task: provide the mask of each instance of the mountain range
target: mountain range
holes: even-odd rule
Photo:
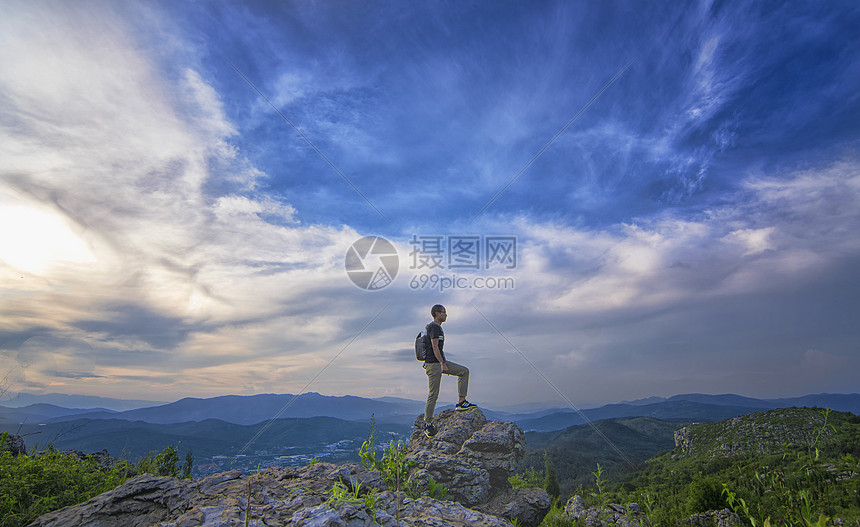
[[[249,396],[228,395],[210,398],[186,398],[170,403],[119,411],[103,407],[89,408],[70,408],[44,403],[36,403],[14,408],[0,405],[0,425],[4,430],[19,423],[42,424],[82,420],[111,420],[140,421],[152,424],[175,424],[213,419],[240,425],[252,425],[273,419],[327,417],[348,421],[367,421],[372,414],[378,422],[409,426],[423,410],[424,402],[392,397],[371,399],[353,396],[327,396],[309,392],[297,396],[289,394],[265,394]],[[819,407],[860,414],[860,394],[818,394],[779,399],[758,399],[734,395],[683,394],[667,398],[653,398],[614,404],[583,410],[554,407],[537,408],[527,412],[514,412],[481,408],[489,419],[514,422],[526,431],[548,432],[599,420],[638,417],[649,417],[663,420],[714,421],[772,409],[794,407]],[[447,405],[439,405],[438,411],[445,409]],[[116,407],[110,400],[101,401]]]
[[[280,463],[306,463],[312,456],[336,460],[354,457],[369,431],[371,415],[378,425],[378,445],[407,437],[414,421],[423,412],[424,402],[392,397],[375,398],[324,396],[317,393],[187,398],[165,404],[116,411],[123,403],[105,399],[98,400],[103,405],[91,408],[69,408],[41,401],[19,407],[0,406],[0,431],[23,435],[29,449],[52,445],[59,450],[72,449],[90,453],[105,449],[113,455],[132,459],[175,445],[182,451],[193,450],[196,460],[212,470],[223,470],[225,457],[233,459],[230,465],[244,470]],[[581,427],[587,420],[619,439],[630,456],[642,449],[641,455],[650,455],[670,444],[672,430],[694,422],[712,422],[777,408],[796,406],[825,407],[860,415],[860,394],[818,394],[788,399],[754,399],[725,393],[724,395],[689,394],[606,405],[581,411],[552,405],[494,409],[481,408],[488,420],[512,421],[526,430],[530,451],[554,444],[580,443],[576,450],[585,457],[573,464],[572,458],[555,454],[561,470],[576,472],[594,456],[583,450],[594,427]],[[437,412],[451,407],[450,404],[439,404]],[[236,455],[247,454],[237,467]]]

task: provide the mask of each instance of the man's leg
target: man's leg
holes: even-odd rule
[[[428,396],[425,407],[425,423],[430,424],[432,419],[439,393],[442,373],[441,364],[437,363],[425,363],[424,368],[428,378]]]
[[[457,376],[458,378],[458,392],[459,400],[463,402],[468,394],[469,376],[469,370],[467,367],[448,361],[446,363],[448,369],[447,374]]]

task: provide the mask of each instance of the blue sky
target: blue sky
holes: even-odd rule
[[[0,342],[0,367],[9,394],[56,392],[139,399],[310,391],[334,395],[426,397],[426,379],[409,348],[435,302],[448,306],[448,357],[473,369],[470,399],[489,406],[565,398],[579,406],[692,392],[778,397],[820,392],[858,392],[860,277],[860,158],[860,61],[857,57],[860,10],[853,2],[366,2],[197,2],[111,3],[8,2],[0,26]],[[411,238],[516,236],[517,267],[411,269]],[[400,271],[389,286],[370,292],[352,284],[344,260],[353,241],[380,235],[396,245]],[[465,287],[441,290],[419,285],[457,276]],[[477,288],[489,278],[511,287]],[[454,399],[454,381],[442,393]]]

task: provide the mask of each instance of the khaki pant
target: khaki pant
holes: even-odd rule
[[[425,409],[425,422],[430,424],[434,412],[440,389],[441,380],[443,372],[441,363],[425,363],[423,366],[428,377],[429,391]],[[464,398],[467,396],[469,377],[469,369],[461,365],[448,361],[446,362],[447,370],[446,374],[458,377],[458,395]]]

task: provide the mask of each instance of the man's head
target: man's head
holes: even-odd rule
[[[446,320],[447,316],[446,308],[438,303],[431,308],[431,315],[434,321],[440,322],[444,322]]]

